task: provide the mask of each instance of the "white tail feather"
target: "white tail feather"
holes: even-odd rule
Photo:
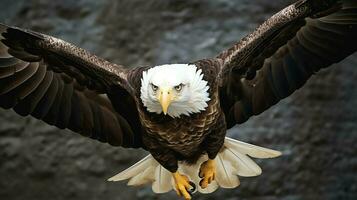
[[[133,177],[144,171],[147,168],[153,164],[152,157],[150,154],[143,159],[138,162],[132,166],[118,174],[110,178],[108,181],[120,181],[128,179]]]
[[[234,149],[238,152],[248,155],[255,158],[273,158],[277,157],[281,155],[281,152],[265,148],[250,144],[246,143],[226,137],[224,146],[225,145],[228,148],[230,148]]]
[[[198,193],[210,193],[215,191],[218,187],[227,188],[234,188],[239,186],[240,182],[238,176],[248,177],[261,175],[262,171],[261,169],[248,155],[255,158],[272,158],[282,155],[279,151],[272,150],[239,141],[226,137],[224,145],[215,159],[216,165],[216,180],[211,183],[207,188],[203,189],[198,186],[201,179],[198,175],[201,164],[207,160],[208,156],[204,155],[197,161],[195,165],[188,165],[182,162],[179,162],[179,172],[188,176],[191,181],[196,184]],[[156,193],[165,193],[175,189],[173,177],[170,172],[163,167],[150,155],[149,155],[129,168],[109,179],[109,181],[120,181],[130,179],[127,185],[134,185],[134,186],[152,183],[152,190]]]
[[[128,185],[133,186],[138,186],[154,181],[152,180],[156,180],[154,179],[155,178],[150,176],[155,172],[155,167],[151,166],[150,166],[142,172],[137,174],[137,175],[132,177],[128,183]]]
[[[235,167],[232,165],[231,160],[229,160],[225,159],[224,152],[223,150],[223,153],[219,153],[216,158],[215,160],[216,162],[216,180],[219,186],[223,188],[234,188],[238,186],[239,186],[240,182],[238,178],[239,177],[235,175]]]
[[[238,152],[236,152],[232,149],[227,148],[224,152],[225,155],[227,160],[231,161],[236,168],[236,175],[247,177],[257,176],[261,174],[261,168],[253,161],[247,156]]]
[[[160,165],[157,168],[156,166],[155,176],[155,180],[152,185],[152,190],[156,193],[165,193],[170,191],[171,189],[172,191],[172,186],[171,182],[172,176],[170,172]]]

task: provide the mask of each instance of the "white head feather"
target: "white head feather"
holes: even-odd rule
[[[153,85],[158,87],[158,89],[166,87],[172,89],[174,97],[167,111],[167,114],[172,117],[178,117],[182,115],[189,115],[193,113],[198,113],[205,110],[208,105],[207,102],[210,100],[208,91],[209,87],[203,77],[202,70],[197,68],[195,65],[181,64],[174,64],[170,65],[165,65],[157,66],[143,72],[143,76],[141,80],[141,100],[149,112],[153,112],[159,114],[163,112],[161,105],[157,97],[156,91],[153,89]],[[179,91],[174,88],[179,85],[183,86]]]

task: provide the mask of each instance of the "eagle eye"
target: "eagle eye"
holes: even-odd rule
[[[154,92],[156,92],[158,90],[158,86],[155,85],[151,83],[151,87]]]
[[[180,91],[182,90],[183,84],[180,84],[176,86],[175,85],[174,89],[179,92]]]

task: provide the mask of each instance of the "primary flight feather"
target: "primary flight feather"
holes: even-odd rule
[[[186,64],[172,64],[149,67],[127,68],[109,62],[62,40],[36,32],[0,24],[0,107],[12,110],[23,116],[29,115],[62,129],[69,129],[80,134],[116,146],[131,148],[143,148],[152,154],[135,165],[111,178],[112,181],[130,179],[129,185],[153,184],[153,191],[159,193],[167,192],[173,189],[186,199],[190,199],[192,192],[210,193],[221,187],[230,188],[237,187],[240,183],[237,176],[255,176],[261,174],[261,169],[249,156],[259,158],[270,158],[279,156],[280,152],[237,141],[226,137],[226,130],[263,112],[301,87],[317,71],[342,60],[357,50],[357,2],[353,0],[300,0],[277,13],[231,48],[210,59],[205,59]]]

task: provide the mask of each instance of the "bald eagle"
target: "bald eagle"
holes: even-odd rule
[[[266,110],[301,87],[316,72],[342,60],[357,50],[357,2],[353,0],[300,0],[277,13],[231,48],[210,59],[204,59],[186,64],[171,64],[158,66],[130,68],[111,63],[65,41],[40,33],[6,25],[0,23],[0,107],[7,109],[12,109],[21,116],[31,116],[62,129],[68,129],[87,137],[116,146],[128,148],[143,148],[151,154],[128,169],[109,179],[113,181],[130,179],[129,185],[137,185],[152,183],[153,192],[164,193],[173,189],[186,199],[190,199],[193,191],[208,193],[215,191],[218,187],[233,188],[239,185],[238,176],[255,176],[261,174],[261,168],[249,157],[268,158],[279,156],[280,152],[256,146],[225,137],[227,130]]]

